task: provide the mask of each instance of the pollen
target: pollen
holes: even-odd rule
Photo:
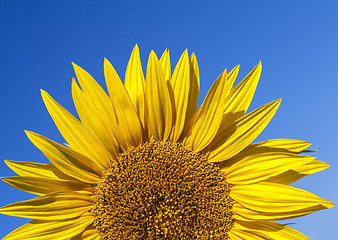
[[[231,187],[217,165],[209,162],[205,156],[187,149],[180,143],[151,141],[130,149],[121,154],[116,162],[112,163],[112,167],[106,171],[101,181],[95,188],[93,209],[91,210],[94,215],[94,225],[98,231],[101,240],[126,239],[226,239],[233,223],[232,210],[233,201],[229,196]]]

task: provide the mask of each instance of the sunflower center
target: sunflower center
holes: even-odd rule
[[[232,200],[229,195],[230,191],[230,186],[226,181],[225,177],[216,165],[208,162],[205,156],[186,149],[179,143],[160,142],[154,141],[145,143],[121,154],[118,160],[104,175],[101,182],[95,188],[94,206],[92,210],[95,217],[94,224],[100,235],[102,240],[121,239],[227,239],[227,233],[230,229],[233,221],[231,209],[232,205]]]

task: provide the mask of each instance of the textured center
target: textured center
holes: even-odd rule
[[[230,186],[226,181],[225,177],[216,165],[208,162],[205,156],[186,149],[179,143],[160,142],[154,141],[142,144],[121,154],[118,160],[104,175],[101,182],[95,188],[94,206],[92,210],[95,217],[94,224],[100,235],[102,240],[121,239],[227,239],[227,233],[231,228],[233,220],[231,211],[232,205],[232,200],[229,195],[230,191]]]

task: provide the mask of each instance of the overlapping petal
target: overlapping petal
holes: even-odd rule
[[[75,179],[65,174],[54,166],[54,165],[50,164],[38,163],[33,162],[19,161],[5,160],[5,162],[9,168],[10,168],[16,173],[21,176],[26,177],[38,177],[56,179],[62,179],[73,180]]]
[[[84,231],[93,221],[93,217],[89,214],[87,214],[77,218],[59,221],[41,220],[34,220],[18,228],[6,236],[3,240],[16,240],[20,239],[31,240],[62,240],[70,238]]]
[[[261,152],[265,151],[269,149],[273,149],[277,151],[280,150],[284,150],[292,152],[299,153],[310,146],[312,144],[306,141],[294,139],[271,139],[258,143],[252,144],[251,148],[254,149],[260,149]]]
[[[242,116],[246,113],[247,109],[248,109],[254,94],[261,74],[262,67],[261,62],[232,90],[228,97],[227,102],[224,108],[224,114],[231,113],[236,113],[238,112],[242,114]],[[237,76],[238,72],[238,68],[234,68],[234,77]]]
[[[298,153],[302,151],[307,148],[311,144],[309,142],[300,140],[292,139],[271,139],[262,142],[251,144],[234,156],[226,161],[223,162],[219,165],[223,171],[227,168],[233,165],[239,161],[242,161],[244,158],[249,157],[254,158],[255,155],[258,155],[263,153],[272,155],[277,154],[286,153],[284,154]]]
[[[77,235],[72,237],[70,240],[100,240],[101,238],[98,233],[95,227],[92,226],[88,226],[84,231]]]
[[[227,85],[226,98],[229,99],[232,95],[233,90],[235,82],[239,72],[239,65],[238,65],[232,69],[228,74],[227,79]],[[229,105],[228,101],[230,100],[227,100],[227,104],[224,106],[224,110],[227,111],[229,111],[230,110],[225,107]]]
[[[55,142],[38,134],[31,132],[26,132],[28,137],[36,147],[40,149],[45,155],[58,169],[62,171],[68,175],[73,177],[81,181],[89,183],[95,183],[99,181],[103,170],[93,161],[87,157],[73,150]]]
[[[326,209],[329,208],[319,204],[314,206],[305,208],[301,211],[297,211],[280,213],[271,212],[265,211],[267,212],[256,211],[246,208],[239,204],[234,204],[232,211],[236,213],[236,220],[248,221],[255,220],[264,220],[273,221],[289,219],[298,217],[306,215],[320,210]],[[332,205],[328,207],[332,207],[334,205]]]
[[[225,129],[217,133],[223,136],[223,138],[218,138],[213,141],[208,148],[207,151],[210,151],[209,160],[213,162],[220,162],[229,159],[234,156],[248,146],[263,130],[267,125],[274,115],[278,108],[280,104],[281,100],[275,100],[240,118],[234,123]]]
[[[267,240],[270,238],[265,237],[261,234],[243,230],[242,229],[232,228],[233,229],[229,232],[229,236],[231,240],[246,240],[250,239],[255,240]]]
[[[286,185],[264,182],[246,185],[236,185],[231,188],[231,196],[240,206],[234,204],[234,211],[238,214],[252,219],[256,219],[254,214],[247,214],[251,211],[256,212],[260,219],[267,219],[271,220],[269,217],[263,218],[265,216],[273,216],[270,218],[279,219],[284,219],[304,215],[314,211],[332,207],[334,205],[329,201],[325,200],[307,191]]]
[[[49,94],[42,90],[42,96],[46,106],[49,113],[53,119],[60,132],[72,149],[84,155],[88,156],[104,169],[110,166],[109,158],[110,159],[108,151],[103,147],[83,125],[72,115],[52,98]]]
[[[169,51],[167,48],[163,53],[159,61],[164,74],[164,77],[167,82],[171,80],[171,69],[170,56]]]
[[[187,121],[189,121],[195,112],[197,107],[199,92],[200,86],[200,82],[199,69],[197,60],[196,56],[193,52],[189,59],[190,67],[190,84],[189,97],[188,108],[186,117]]]
[[[314,160],[314,157],[299,155],[291,153],[277,152],[266,152],[258,154],[252,155],[248,155],[239,161],[233,164],[228,168],[224,172],[230,184],[237,184],[241,185],[246,184],[250,184],[262,181],[285,172],[293,168],[302,168],[302,166]]]
[[[290,184],[301,179],[302,178],[311,174],[327,169],[330,165],[324,162],[317,160],[313,160],[303,165],[297,166],[292,167],[291,169],[285,172],[275,176],[273,176],[266,180],[266,181],[271,182],[285,184]]]
[[[125,139],[118,126],[118,121],[116,109],[114,109],[113,105],[110,98],[102,88],[95,80],[91,75],[77,65],[73,63],[74,69],[77,76],[77,79],[81,87],[83,93],[83,97],[89,102],[93,103],[100,116],[114,134],[122,148],[127,149],[127,143]]]
[[[285,225],[272,222],[262,221],[252,221],[248,222],[242,221],[237,221],[234,226],[236,229],[240,229],[246,231],[257,233],[257,232],[263,234],[269,238],[267,239],[289,240],[309,240],[309,238],[305,236],[305,235],[290,227]]]
[[[13,216],[43,220],[62,220],[81,216],[91,208],[92,204],[92,198],[90,193],[86,192],[82,193],[73,191],[69,191],[65,192],[60,192],[52,193],[29,200],[14,203],[0,208],[0,213]]]
[[[196,111],[198,102],[200,83],[199,69],[196,57],[194,53],[193,52],[189,59],[190,69],[190,75],[189,92],[188,103],[184,126],[180,139],[181,140],[185,139],[188,135],[195,121],[194,122],[193,116],[197,117]]]
[[[169,140],[175,143],[180,137],[184,127],[186,119],[186,114],[188,109],[188,105],[190,88],[190,68],[189,57],[186,49],[182,55],[177,64],[173,73],[170,83],[171,87],[172,86],[175,111],[174,111],[172,131]]]
[[[226,97],[225,93],[227,88],[227,74],[226,69],[222,74],[222,76],[218,78],[212,86],[207,95],[201,107],[201,109],[198,113],[197,117],[191,131],[191,137],[190,146],[194,151],[198,152],[202,150],[210,144],[216,134],[221,123],[222,118],[223,114],[223,107],[225,103]]]
[[[99,109],[96,107],[94,102],[86,95],[83,92],[77,84],[74,78],[72,81],[72,93],[74,104],[76,108],[77,112],[82,123],[91,133],[106,149],[110,153],[113,158],[117,158],[119,151],[119,144],[114,134],[112,127],[111,128],[112,123],[105,121],[102,117]]]
[[[165,80],[164,75],[159,62],[155,53],[151,51],[148,62],[146,78],[145,90],[145,94],[147,106],[147,114],[148,126],[151,133],[153,137],[157,140],[167,140],[171,131],[172,125],[173,116],[172,109],[172,105],[170,97],[168,88]]]
[[[145,98],[144,89],[145,81],[141,63],[139,49],[137,43],[133,50],[126,69],[125,76],[124,84],[125,88],[129,95],[130,99],[134,105],[137,112],[140,120],[144,128],[146,125],[146,118],[145,120],[146,112]]]
[[[104,64],[104,69],[106,82],[109,94],[110,94],[113,105],[116,112],[117,124],[119,131],[122,136],[128,147],[141,145],[142,140],[142,126],[137,113],[121,80],[113,67],[107,59],[105,59]]]
[[[8,184],[18,189],[34,194],[40,195],[47,194],[52,192],[65,191],[81,191],[83,190],[91,192],[94,190],[92,186],[83,182],[80,182],[76,180],[61,180],[48,178],[36,177],[27,177],[16,176],[12,177],[2,177],[1,179]]]

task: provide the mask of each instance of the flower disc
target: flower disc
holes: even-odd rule
[[[92,211],[95,216],[94,224],[101,235],[101,240],[116,239],[226,239],[233,222],[231,210],[233,200],[229,197],[230,186],[218,167],[213,163],[208,162],[205,156],[186,149],[180,143],[160,142],[154,141],[145,143],[138,147],[133,148],[121,154],[117,162],[105,173],[103,178],[96,188],[94,200],[95,204]]]

